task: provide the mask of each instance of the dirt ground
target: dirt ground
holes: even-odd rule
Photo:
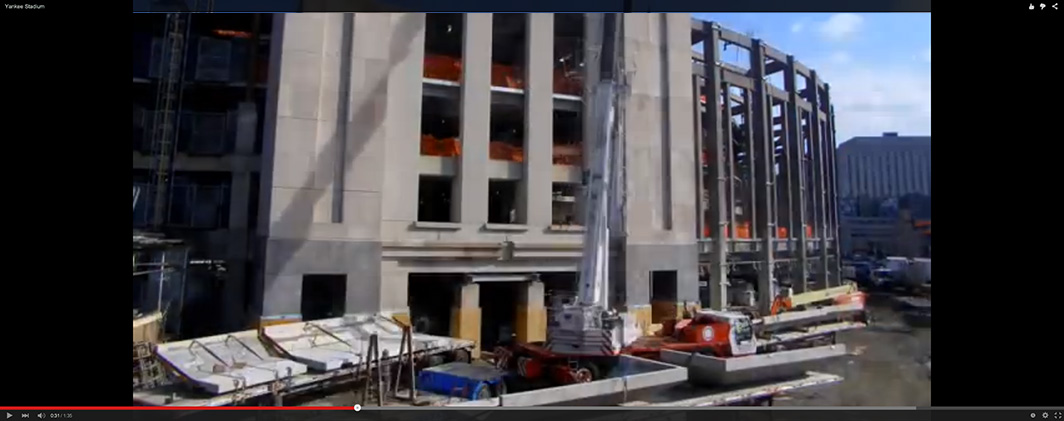
[[[845,343],[853,355],[821,364],[816,370],[839,375],[845,378],[841,383],[792,393],[775,400],[775,406],[931,406],[931,384],[930,371],[925,364],[931,355],[931,328],[911,328],[902,321],[901,315],[890,308],[889,298],[877,297],[869,300],[869,307],[873,320],[872,326],[865,329],[840,334],[840,342]]]
[[[775,398],[774,406],[931,406],[931,381],[926,363],[931,353],[931,328],[910,328],[902,320],[901,315],[891,309],[889,297],[872,297],[868,303],[873,323],[869,328],[840,334],[840,341],[846,344],[852,356],[826,362],[811,368],[818,371],[840,375],[845,379],[840,383],[795,392]],[[350,406],[360,400],[350,391],[343,393],[323,393],[316,396],[309,396],[290,404],[316,406]]]

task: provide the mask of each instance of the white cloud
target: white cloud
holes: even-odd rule
[[[830,86],[831,101],[835,109],[837,140],[842,141],[858,136],[874,136],[884,132],[895,132],[912,135],[929,135],[931,130],[931,78],[925,67],[872,67],[853,62],[842,63],[829,57],[817,71]]]
[[[923,60],[929,63],[931,62],[931,48],[930,46],[922,52],[921,56]]]
[[[791,32],[796,34],[800,33],[804,30],[805,26],[805,22],[797,22],[791,25]]]
[[[851,13],[838,13],[833,15],[825,21],[819,24],[818,30],[822,36],[830,40],[837,41],[841,41],[849,39],[859,31],[863,25],[864,20],[862,16]]]

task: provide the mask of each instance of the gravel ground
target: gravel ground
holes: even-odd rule
[[[930,371],[926,364],[930,361],[931,347],[931,328],[910,328],[903,322],[900,314],[892,310],[884,299],[869,300],[869,307],[873,320],[872,326],[865,329],[840,334],[840,342],[845,343],[853,355],[821,364],[816,370],[841,375],[845,379],[838,384],[796,392],[775,400],[775,406],[931,406],[931,386]]]

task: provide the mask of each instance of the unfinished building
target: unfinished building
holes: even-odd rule
[[[192,15],[178,27],[159,15],[135,15],[134,183],[143,182],[148,201],[134,212],[134,223],[178,233],[203,257],[227,260],[229,269],[217,289],[227,328],[317,319],[350,313],[381,312],[409,319],[419,331],[475,340],[487,347],[506,340],[543,341],[550,300],[572,291],[581,254],[584,144],[594,133],[584,99],[595,81],[601,14],[500,14],[338,13],[334,14]],[[810,272],[813,280],[833,279],[834,213],[825,211],[833,197],[830,115],[826,88],[810,71],[761,43],[691,19],[689,14],[626,14],[623,20],[622,52],[625,66],[624,152],[626,239],[616,246],[615,302],[646,325],[675,314],[683,303],[709,305],[726,297],[723,280],[752,279],[764,285]],[[760,65],[742,71],[692,62],[692,43],[707,37],[764,52]],[[820,89],[772,88],[756,72],[809,75]],[[720,113],[698,111],[701,96],[728,98]],[[699,289],[700,261],[712,265],[705,279],[719,289]],[[176,62],[179,76],[152,74],[150,69]],[[143,47],[152,36],[160,47]],[[178,98],[168,107],[164,97]]]
[[[694,105],[702,170],[698,179],[702,199],[699,204],[698,234],[710,307],[756,304],[765,311],[784,284],[799,292],[839,285],[838,225],[835,160],[834,112],[830,102],[830,87],[813,71],[791,56],[763,42],[712,23],[694,20],[691,40],[696,50],[692,73],[694,89],[701,101]]]

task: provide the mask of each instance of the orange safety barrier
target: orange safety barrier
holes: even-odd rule
[[[748,223],[744,223],[739,226],[737,233],[737,237],[747,239],[751,238],[749,225]],[[789,230],[785,227],[777,228],[777,238],[782,239],[788,238]],[[712,237],[712,230],[708,226],[703,229],[703,236],[707,238]],[[727,226],[725,228],[724,234],[727,238],[730,233]]]
[[[559,94],[568,95],[581,96],[583,92],[583,82],[581,72],[565,70],[567,69],[556,68],[554,71],[553,89],[554,93]]]
[[[523,162],[524,160],[523,148],[514,146],[504,142],[492,141],[489,145],[489,157],[494,160],[501,160],[515,162]]]
[[[492,86],[501,87],[505,87],[517,89],[524,89],[524,81],[522,76],[518,69],[513,66],[510,66],[498,64],[492,64]]]
[[[752,239],[750,224],[749,222],[745,222],[738,224],[738,225],[736,234],[737,238],[746,239]]]
[[[421,141],[421,155],[427,156],[450,157],[461,156],[461,150],[460,141],[455,138],[436,139],[433,135],[423,135]]]
[[[713,234],[711,229],[709,226],[705,226],[703,232],[703,236],[707,238],[711,238]],[[724,235],[727,239],[728,238],[730,234],[729,228],[726,225],[724,231]]]
[[[583,162],[582,149],[579,145],[553,145],[553,165],[563,165],[582,166]]]
[[[742,239],[751,239],[751,232],[749,223],[740,223],[737,228],[736,237]],[[712,237],[712,230],[707,226],[703,230],[704,237]],[[729,238],[730,232],[726,226],[724,236]]]
[[[455,81],[460,81],[462,74],[462,65],[460,59],[452,57],[440,55],[426,55],[424,59],[424,64],[423,77],[428,78]]]

